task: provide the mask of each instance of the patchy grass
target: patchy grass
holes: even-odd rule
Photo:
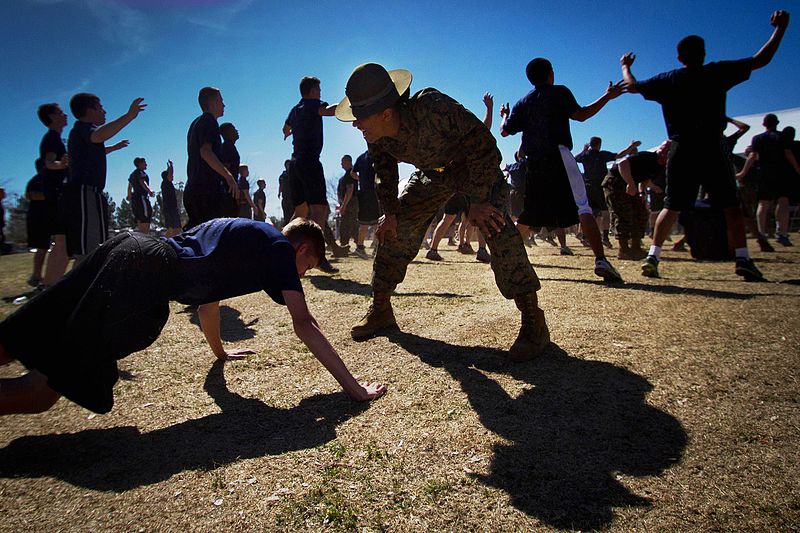
[[[800,252],[791,247],[755,257],[771,284],[748,284],[737,280],[731,264],[694,262],[685,254],[666,252],[659,280],[641,278],[638,263],[615,261],[627,284],[609,288],[593,277],[591,255],[571,238],[575,257],[562,257],[549,244],[528,250],[543,284],[540,296],[554,343],[539,360],[513,365],[505,355],[519,328],[516,308],[497,293],[490,268],[445,246],[442,264],[417,257],[393,300],[400,330],[357,344],[348,332],[368,306],[370,262],[354,258],[338,260],[339,276],[310,275],[303,283],[311,310],[358,379],[387,382],[389,394],[370,405],[353,404],[292,333],[286,310],[258,294],[223,302],[223,335],[229,346],[256,348],[257,354],[244,361],[214,365],[191,310],[175,303],[162,336],[151,347],[120,362],[123,377],[116,388],[116,407],[109,415],[96,416],[62,399],[48,414],[3,417],[0,438],[0,517],[5,531],[84,530],[300,531],[736,530],[788,531],[800,524],[799,449],[800,354]],[[0,257],[0,294],[7,297],[25,292],[31,256]],[[15,363],[0,368],[3,377],[19,375],[25,369]],[[0,303],[2,316],[16,306]]]

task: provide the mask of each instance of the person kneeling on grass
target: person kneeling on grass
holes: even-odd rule
[[[283,234],[267,223],[243,219],[214,219],[168,240],[130,232],[121,233],[103,244],[67,276],[0,323],[0,365],[17,359],[31,371],[20,378],[0,379],[0,414],[45,412],[62,396],[97,413],[108,413],[113,405],[113,387],[118,378],[117,360],[150,346],[158,337],[169,316],[169,300],[197,306],[200,322],[204,335],[217,358],[222,360],[242,358],[249,350],[224,350],[221,340],[218,301],[263,290],[277,303],[288,306],[295,332],[353,400],[365,401],[380,397],[387,390],[381,383],[357,383],[323,333],[306,305],[300,278],[323,259],[325,244],[322,230],[312,221],[297,218],[284,228]],[[52,325],[51,335],[36,334],[42,324]]]

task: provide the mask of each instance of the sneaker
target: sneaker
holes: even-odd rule
[[[534,246],[538,247],[538,245],[534,236],[530,236],[527,240],[526,238],[526,243],[528,247],[532,247]]]
[[[426,238],[422,241],[421,248],[428,250],[430,249],[430,245]]]
[[[576,236],[576,237],[584,247],[589,248],[591,247],[591,245],[584,235],[585,234],[579,233]]]
[[[602,239],[602,243],[606,248],[613,249],[613,245],[610,240],[608,236],[604,236]]]
[[[331,255],[336,258],[346,257],[349,252],[349,245],[348,247],[336,245],[335,243],[330,246],[331,251]]]
[[[623,280],[618,272],[610,263],[606,258],[597,258],[595,264],[594,273],[608,282],[622,282]]]
[[[484,248],[479,248],[476,255],[476,260],[483,263],[490,263],[491,261],[491,257],[488,251]]]
[[[677,252],[685,252],[687,251],[685,243],[686,242],[682,240],[672,245],[672,251]]]
[[[397,324],[393,312],[391,305],[383,309],[376,308],[373,302],[370,306],[366,314],[359,323],[351,328],[351,337],[355,340],[363,340],[373,336],[376,333],[381,330]]]
[[[463,243],[459,245],[457,249],[459,253],[472,255],[471,254],[475,253],[475,251],[471,246],[469,243]]]
[[[28,285],[35,288],[42,284],[42,279],[31,276],[26,282]]]
[[[757,239],[758,244],[762,252],[774,252],[775,250],[773,246],[768,242],[766,238],[762,237]]]
[[[794,244],[789,240],[788,235],[784,234],[778,234],[776,238],[776,241],[780,244],[786,247],[790,247]]]
[[[353,253],[356,257],[363,259],[371,259],[370,255],[366,252],[366,250],[364,246],[359,246],[361,247],[356,247],[356,248]]]
[[[430,249],[426,254],[425,258],[434,261],[442,261],[443,259],[436,249]]]
[[[334,274],[339,272],[339,268],[334,267],[325,257],[320,263],[317,268],[322,271],[329,274]]]
[[[552,235],[547,235],[549,236],[544,237],[544,240],[550,244],[555,247],[558,246],[559,246]]]
[[[447,241],[448,246],[458,246],[458,244],[455,240],[454,237],[450,237],[449,239],[448,237],[448,243]]]
[[[655,278],[659,278],[658,265],[659,261],[656,257],[652,255],[648,255],[644,260],[641,266],[641,272],[643,276],[648,277]]]
[[[570,256],[574,255],[574,254],[571,249],[567,246],[564,246],[560,248],[560,255],[565,256]]]
[[[735,266],[735,273],[738,275],[743,277],[745,281],[754,282],[761,282],[766,281],[762,274],[750,258],[737,258]]]

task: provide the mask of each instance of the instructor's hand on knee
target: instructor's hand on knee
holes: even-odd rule
[[[396,215],[383,215],[379,221],[378,228],[375,233],[375,237],[378,241],[379,244],[384,244],[386,238],[397,238],[397,220]]]
[[[483,232],[484,236],[491,236],[500,232],[506,223],[505,217],[503,213],[487,202],[488,203],[479,203],[471,204],[469,209],[468,216],[469,221]]]

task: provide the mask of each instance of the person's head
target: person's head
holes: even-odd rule
[[[226,122],[221,124],[219,128],[224,141],[229,142],[235,143],[239,138],[239,132],[231,122]]]
[[[703,65],[705,58],[705,45],[702,37],[695,35],[690,35],[680,40],[677,45],[678,60],[684,65],[688,67],[695,67]]]
[[[308,270],[317,267],[324,257],[325,249],[325,242],[322,230],[318,224],[312,220],[301,218],[295,218],[284,227],[282,232],[295,249],[296,257],[296,265],[298,274],[301,278]]]
[[[6,192],[4,188],[0,187],[0,201],[1,201],[6,198]]]
[[[287,172],[291,163],[291,160],[287,160],[289,159],[285,160],[284,165],[285,170],[287,170]]]
[[[161,172],[161,174],[162,180],[171,182],[173,180],[173,176],[172,175],[169,171],[165,170]]]
[[[98,96],[90,93],[78,93],[71,98],[70,103],[70,109],[75,118],[81,121],[87,122],[98,125],[105,124],[106,113],[102,105]]]
[[[265,188],[266,184],[265,180],[263,179],[258,179],[257,182],[256,182],[259,189],[262,190]]]
[[[198,97],[198,101],[202,111],[212,114],[216,118],[223,116],[225,107],[220,89],[213,87],[203,87],[199,92]]]
[[[38,117],[43,124],[50,129],[61,130],[67,125],[67,116],[60,107],[59,103],[48,103],[40,105],[37,111]]]
[[[45,168],[44,162],[42,158],[37,158],[35,161],[35,165],[36,173],[39,174],[43,172]]]
[[[347,154],[342,157],[341,162],[341,167],[346,171],[347,171],[351,170],[353,166],[352,159],[351,155]]]
[[[307,76],[301,79],[299,87],[302,98],[314,98],[319,99],[321,95],[320,81],[317,77]]]
[[[662,165],[666,164],[669,152],[670,147],[672,142],[671,140],[664,140],[655,151],[658,159],[658,163]]]
[[[534,58],[526,65],[526,76],[532,85],[536,86],[552,84],[554,80],[554,75],[552,65],[550,61],[544,58]]]
[[[388,72],[382,65],[374,63],[366,63],[355,68],[348,79],[345,90],[346,97],[336,106],[336,119],[353,122],[353,126],[359,129],[368,143],[373,143],[383,137],[394,137],[399,130],[400,120],[398,105],[408,96],[412,79],[411,72],[399,68]]]
[[[594,136],[592,137],[591,137],[589,141],[589,145],[592,149],[597,150],[601,150],[602,140],[600,137]]]
[[[778,117],[774,114],[770,113],[765,115],[762,123],[764,127],[768,130],[775,130],[779,122]]]
[[[786,141],[790,142],[795,140],[796,132],[795,128],[791,126],[786,126],[781,132],[781,137]]]
[[[240,177],[245,178],[249,177],[249,169],[248,165],[242,163],[239,167],[239,173]]]
[[[134,158],[133,163],[136,169],[143,170],[147,169],[147,164],[145,158],[141,157],[138,157]]]

